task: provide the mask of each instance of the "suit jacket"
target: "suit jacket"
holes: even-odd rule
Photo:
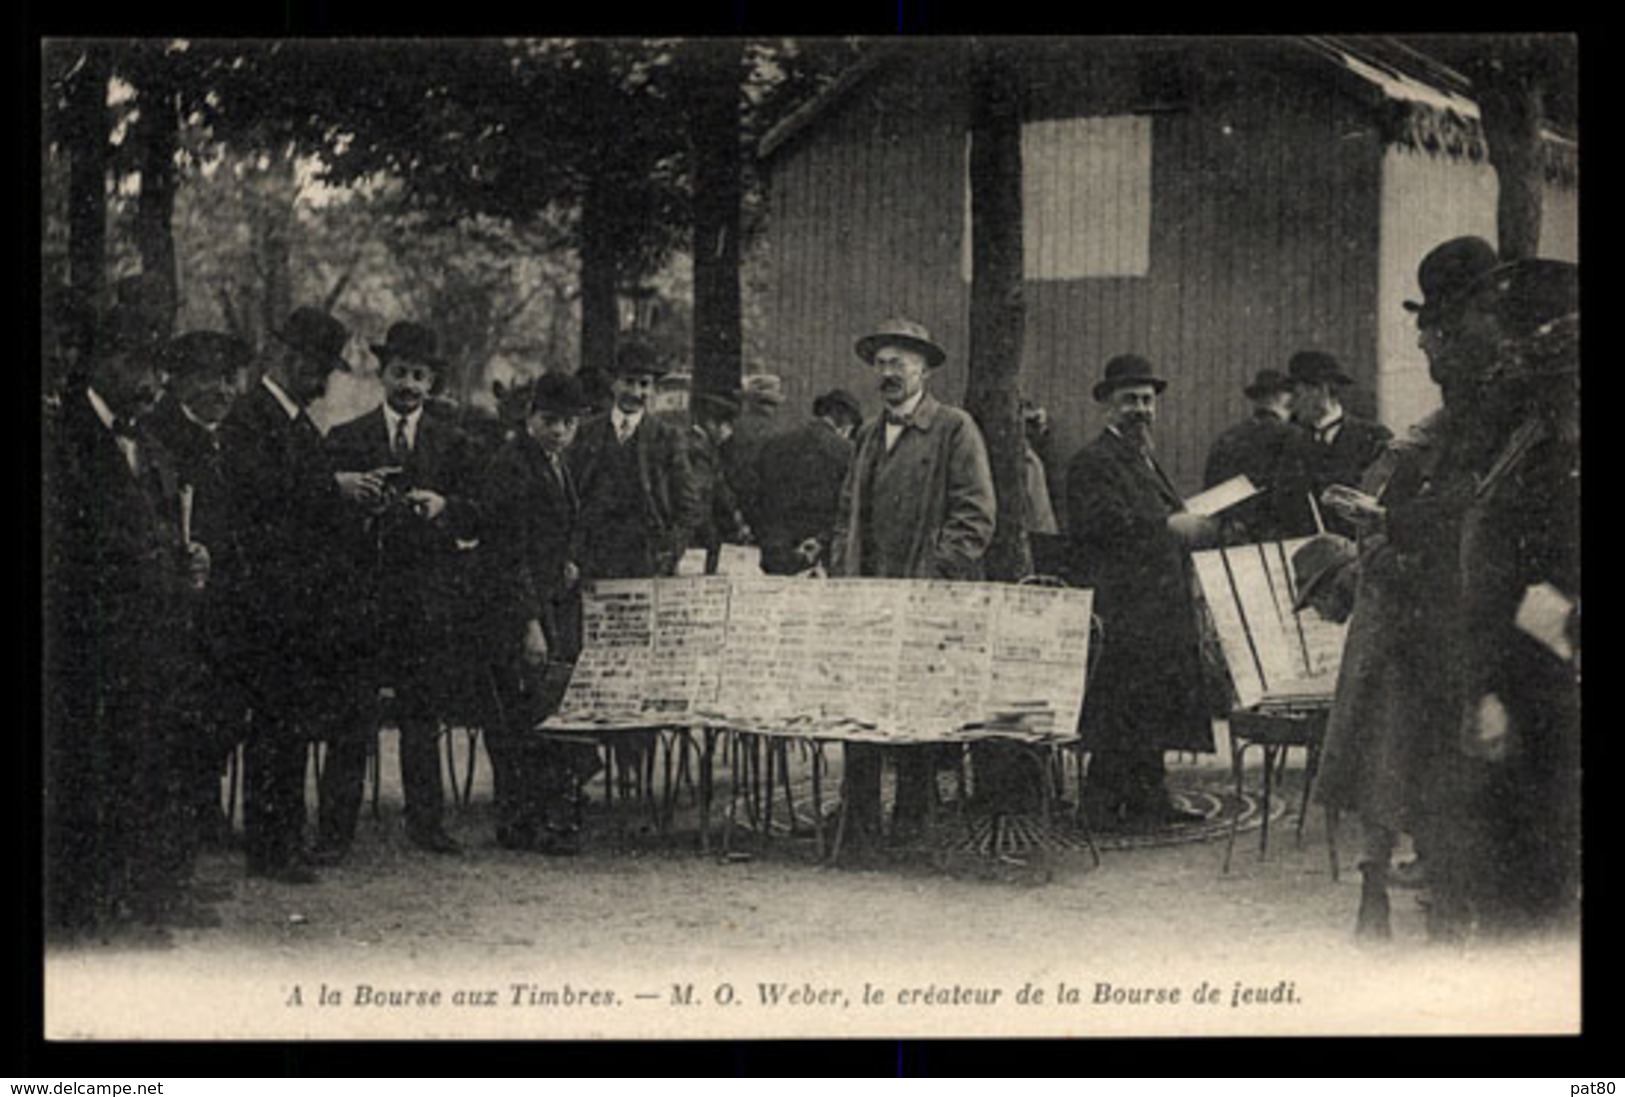
[[[1094,613],[1101,618],[1104,634],[1095,673],[1087,684],[1082,724],[1085,741],[1091,749],[1212,751],[1214,747],[1203,687],[1198,629],[1186,551],[1166,526],[1168,516],[1184,509],[1180,496],[1153,460],[1149,465],[1136,446],[1109,429],[1073,457],[1065,477],[1072,584],[1095,590]]]
[[[1235,527],[1240,539],[1257,542],[1272,541],[1313,532],[1313,522],[1295,527],[1307,513],[1307,502],[1293,497],[1297,489],[1290,465],[1292,448],[1299,438],[1299,429],[1269,411],[1261,411],[1224,431],[1210,449],[1204,471],[1203,487],[1211,487],[1239,475],[1245,475],[1262,493],[1230,509],[1222,516]]]
[[[863,558],[865,537],[876,535],[893,542],[882,572],[891,577],[980,579],[983,558],[993,535],[996,511],[995,492],[984,441],[973,419],[964,410],[943,404],[926,392],[891,451],[887,454],[884,416],[862,427],[856,439],[856,453],[843,485],[832,542],[831,573],[852,576],[875,573]],[[865,531],[862,520],[866,511],[876,528]]]
[[[810,537],[817,538],[827,553],[836,523],[842,485],[852,462],[853,444],[823,420],[816,419],[764,441],[757,457],[754,482],[758,484],[753,530],[763,550],[763,569],[776,574],[800,570],[804,565],[793,559],[793,549]]]
[[[304,412],[292,420],[277,399],[260,383],[239,399],[221,426],[222,461],[233,517],[237,523],[242,575],[232,590],[229,635],[231,662],[260,704],[297,705],[312,699],[334,675],[343,675],[371,638],[341,610],[357,581],[353,558],[341,549],[355,514],[339,493],[319,430]]]
[[[1312,492],[1317,502],[1323,490],[1334,484],[1358,487],[1366,470],[1378,458],[1393,437],[1392,432],[1383,425],[1345,413],[1342,427],[1329,445],[1316,441],[1313,429],[1294,422],[1297,433],[1289,446],[1285,484],[1287,522],[1293,533],[1313,533],[1316,527],[1307,497]],[[1322,521],[1327,531],[1353,538],[1357,532],[1353,526],[1321,506]]]
[[[497,660],[504,661],[516,650],[528,620],[541,621],[554,659],[570,660],[580,650],[574,608],[577,592],[566,584],[566,564],[576,560],[579,550],[579,502],[568,460],[561,461],[561,476],[555,476],[541,447],[527,435],[519,435],[496,452],[480,487],[479,498],[487,532],[482,542]]]
[[[730,483],[723,447],[718,447],[696,424],[683,434],[688,450],[688,458],[696,487],[698,523],[692,534],[691,544],[714,551],[723,541],[738,537],[742,517],[736,495]]]
[[[627,444],[635,444],[640,488],[638,529],[625,539],[638,544],[646,540],[652,549],[652,559],[640,561],[638,571],[645,575],[672,574],[691,537],[691,532],[700,525],[698,493],[686,446],[679,429],[646,410],[633,437]],[[584,511],[589,511],[605,487],[602,476],[604,460],[611,447],[619,446],[609,412],[590,417],[581,428],[570,452],[571,469]],[[584,532],[584,542],[612,543],[621,539],[615,530],[593,529]],[[587,557],[579,561],[586,573],[601,577],[614,577],[603,571],[604,561]]]

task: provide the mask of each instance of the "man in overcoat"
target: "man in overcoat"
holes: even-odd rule
[[[579,498],[567,456],[582,417],[589,409],[586,394],[575,376],[547,372],[533,382],[525,431],[496,453],[482,483],[480,498],[486,533],[482,542],[490,593],[493,673],[502,703],[502,721],[488,731],[487,742],[492,761],[498,844],[506,849],[569,854],[576,850],[572,777],[594,765],[579,751],[535,739],[530,730],[556,707],[558,698],[551,695],[545,668],[574,662],[581,649]]]
[[[1453,935],[1466,915],[1461,883],[1451,883],[1446,852],[1458,836],[1444,787],[1459,780],[1452,738],[1458,709],[1459,673],[1453,649],[1460,577],[1457,555],[1461,519],[1485,442],[1481,411],[1483,381],[1493,361],[1495,344],[1485,305],[1471,286],[1497,262],[1494,248],[1479,237],[1460,237],[1432,248],[1417,270],[1423,300],[1405,304],[1417,317],[1418,343],[1428,358],[1430,378],[1440,387],[1444,407],[1388,446],[1357,484],[1364,493],[1379,500],[1374,509],[1333,492],[1326,512],[1360,531],[1357,587],[1314,794],[1324,805],[1358,815],[1363,833],[1362,892],[1355,935],[1371,940],[1390,936],[1387,890],[1394,878],[1391,862],[1400,832],[1411,833],[1435,894],[1429,913],[1435,935]]]
[[[220,426],[242,388],[254,355],[246,343],[225,333],[198,330],[178,335],[165,348],[170,387],[146,423],[172,457],[183,495],[184,534],[207,550],[210,560],[210,581],[193,608],[183,659],[188,671],[176,695],[177,803],[185,819],[184,834],[189,844],[225,845],[230,823],[222,813],[220,783],[227,759],[246,733],[247,709],[223,666],[223,611],[229,606],[230,590],[242,572],[221,453]]]
[[[570,453],[570,466],[581,504],[581,554],[578,561],[585,579],[671,576],[699,521],[697,488],[681,432],[648,410],[657,378],[667,371],[657,354],[646,343],[629,341],[617,348],[611,410],[584,421]]]
[[[1459,651],[1464,682],[1459,742],[1467,764],[1482,769],[1482,780],[1461,823],[1480,839],[1466,868],[1466,883],[1480,932],[1492,935],[1548,928],[1575,915],[1580,879],[1580,497],[1578,265],[1550,260],[1521,260],[1485,275],[1502,341],[1485,410],[1496,437],[1461,525],[1462,606]]]
[[[1224,516],[1227,538],[1236,543],[1267,542],[1314,532],[1313,524],[1293,529],[1294,517],[1306,513],[1306,501],[1292,497],[1297,485],[1289,480],[1289,459],[1298,431],[1291,423],[1292,381],[1276,369],[1260,369],[1243,391],[1253,406],[1251,416],[1225,430],[1210,448],[1204,468],[1203,488],[1211,487],[1243,474],[1260,490],[1260,494],[1231,508]]]
[[[349,335],[341,323],[318,308],[302,305],[273,335],[260,381],[238,400],[220,427],[223,468],[238,536],[242,574],[230,592],[228,663],[253,712],[244,752],[244,841],[248,874],[304,885],[317,879],[303,837],[306,814],[304,787],[308,739],[333,737],[333,724],[350,719],[359,659],[371,638],[346,609],[359,578],[344,547],[358,508],[374,507],[383,497],[384,481],[373,473],[335,473],[308,407],[324,393],[332,371],[349,369],[342,355]]]
[[[1100,658],[1086,690],[1081,727],[1090,758],[1086,807],[1103,828],[1126,828],[1192,821],[1196,818],[1171,803],[1165,788],[1164,751],[1212,752],[1215,743],[1204,697],[1198,627],[1189,572],[1189,549],[1211,540],[1217,532],[1213,520],[1186,512],[1181,498],[1151,452],[1151,433],[1159,396],[1168,385],[1147,359],[1125,354],[1111,359],[1092,395],[1107,408],[1107,424],[1100,437],[1076,453],[1067,470],[1066,491],[1072,582],[1095,590],[1095,610],[1104,628]]]
[[[947,358],[924,326],[909,319],[890,319],[856,342],[857,355],[873,367],[886,413],[858,431],[855,456],[843,484],[832,540],[830,575],[972,581],[982,577],[982,561],[992,537],[996,513],[995,494],[985,443],[973,419],[963,410],[940,402],[927,390],[927,375]],[[881,755],[877,748],[852,744],[846,749],[845,791],[850,817],[866,839],[879,834]],[[923,822],[932,795],[932,760],[916,748],[900,752],[893,828],[916,829]]]
[[[698,521],[691,544],[705,550],[705,574],[716,574],[722,542],[739,543],[749,541],[750,529],[741,512],[738,500],[730,480],[725,453],[741,410],[740,396],[733,392],[711,393],[703,391],[694,397],[691,409],[692,422],[685,438],[689,448],[688,456],[696,487]]]
[[[183,881],[176,872],[177,819],[168,795],[172,781],[169,698],[180,671],[171,651],[183,641],[191,599],[207,580],[208,553],[183,545],[179,528],[179,482],[168,454],[141,424],[161,392],[164,319],[133,303],[114,307],[97,319],[83,381],[66,391],[56,417],[46,425],[44,501],[46,741],[45,879],[47,924],[68,929],[109,928],[129,921],[157,927],[176,920]]]
[[[1286,525],[1295,534],[1315,533],[1314,515],[1307,496],[1311,494],[1318,501],[1330,485],[1355,486],[1394,435],[1387,427],[1347,412],[1340,395],[1354,381],[1331,354],[1313,349],[1295,352],[1288,364],[1288,374],[1293,387],[1293,417],[1300,432],[1289,453],[1289,471],[1280,478],[1278,505],[1287,513]],[[1325,531],[1352,538],[1357,531],[1348,519],[1335,513],[1327,514],[1321,511]]]
[[[839,387],[814,399],[812,419],[796,428],[767,439],[758,455],[755,481],[759,485],[756,505],[757,525],[752,527],[762,548],[762,569],[768,574],[786,575],[800,573],[819,563],[827,563],[843,483],[852,460],[852,435],[863,419],[857,398]]]
[[[385,398],[378,408],[333,428],[325,441],[336,472],[387,472],[390,483],[382,503],[370,513],[354,515],[344,548],[353,553],[365,604],[358,611],[377,636],[368,691],[387,684],[394,692],[406,829],[411,843],[430,852],[456,854],[461,847],[443,828],[443,787],[440,775],[440,731],[458,668],[451,665],[460,655],[453,627],[459,592],[456,581],[461,545],[479,540],[478,508],[472,497],[477,463],[472,442],[449,418],[428,414],[425,405],[447,370],[430,328],[403,320],[390,326],[384,343],[371,346],[379,362]],[[354,728],[331,743],[322,781],[321,843],[325,850],[340,857],[352,843],[361,802],[369,740],[375,734],[374,715],[363,703]]]

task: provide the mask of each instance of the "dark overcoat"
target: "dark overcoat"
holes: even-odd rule
[[[579,502],[568,460],[561,461],[560,475],[555,475],[541,446],[523,433],[496,451],[478,492],[486,531],[481,544],[488,581],[492,652],[495,662],[508,663],[517,655],[528,620],[541,622],[553,660],[572,661],[580,649],[578,591],[567,582],[566,565],[577,560],[579,549]]]
[[[763,570],[776,574],[798,571],[806,566],[794,556],[795,548],[809,538],[816,538],[827,553],[837,517],[841,488],[852,461],[853,445],[824,420],[816,419],[764,442],[758,455],[755,482],[759,485],[753,530],[762,549]]]
[[[1204,468],[1203,487],[1211,487],[1242,474],[1260,489],[1260,494],[1223,513],[1239,541],[1267,542],[1312,532],[1314,527],[1293,528],[1306,510],[1306,504],[1292,497],[1296,489],[1289,464],[1292,447],[1298,437],[1298,428],[1271,412],[1263,410],[1224,431],[1210,449]]]
[[[678,428],[649,412],[644,413],[632,438],[625,444],[633,447],[637,465],[637,505],[629,521],[637,528],[619,528],[600,519],[608,485],[606,469],[613,447],[620,446],[609,412],[586,419],[569,453],[571,468],[582,507],[583,529],[581,567],[589,577],[634,577],[672,574],[699,522],[698,495],[685,443]],[[647,546],[648,552],[635,559],[625,549],[626,545]]]
[[[1071,583],[1095,590],[1094,611],[1103,625],[1102,646],[1094,673],[1087,685],[1081,726],[1086,746],[1092,750],[1148,750],[1213,751],[1214,741],[1204,695],[1197,615],[1193,599],[1188,553],[1167,527],[1167,517],[1184,509],[1182,500],[1165,475],[1131,443],[1110,429],[1075,455],[1068,467],[1066,486]]]
[[[1341,427],[1329,443],[1317,441],[1313,429],[1296,422],[1292,425],[1295,431],[1280,478],[1279,504],[1286,526],[1294,535],[1307,535],[1317,531],[1314,516],[1307,497],[1312,493],[1317,502],[1326,488],[1332,485],[1358,486],[1366,472],[1393,439],[1392,431],[1381,424],[1345,413]],[[1352,524],[1321,505],[1321,520],[1326,530],[1352,539],[1358,533]]]

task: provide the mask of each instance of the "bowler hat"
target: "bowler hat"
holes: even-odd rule
[[[813,405],[813,414],[818,417],[828,416],[832,417],[843,412],[855,421],[862,422],[862,411],[860,403],[850,392],[841,388],[835,388],[817,397]]]
[[[645,374],[657,377],[664,376],[670,368],[664,363],[655,349],[646,342],[639,340],[630,340],[617,345],[614,362],[614,374],[618,376]]]
[[[881,322],[875,331],[858,339],[855,344],[856,353],[863,360],[871,365],[878,350],[885,345],[896,345],[916,351],[925,356],[928,366],[934,368],[941,365],[947,356],[946,351],[933,340],[927,328],[922,324],[906,318],[890,318]]]
[[[381,364],[386,365],[393,358],[401,358],[427,365],[442,373],[446,367],[445,361],[437,355],[437,339],[433,331],[426,326],[410,321],[400,321],[389,327],[384,344],[371,344],[371,350]]]
[[[1139,385],[1149,385],[1160,394],[1167,386],[1167,380],[1155,374],[1153,365],[1145,358],[1131,353],[1112,357],[1106,364],[1103,379],[1095,384],[1092,391],[1095,401],[1104,401],[1117,389]]]
[[[1257,371],[1252,382],[1243,389],[1244,395],[1251,399],[1257,399],[1267,396],[1292,391],[1292,381],[1276,369],[1265,368]]]
[[[743,380],[743,397],[756,404],[780,405],[784,399],[781,379],[778,375],[765,373],[747,376]]]
[[[737,391],[725,392],[700,392],[693,396],[693,409],[696,417],[707,418],[714,420],[731,421],[737,418],[741,411],[741,399]]]
[[[530,413],[547,413],[562,415],[578,416],[587,408],[587,402],[581,382],[574,376],[562,373],[548,372],[536,378],[532,386],[530,402]]]
[[[252,362],[253,352],[247,343],[231,335],[215,331],[199,330],[184,333],[172,339],[167,346],[165,354],[166,365],[171,374],[179,376],[208,372],[220,374],[229,374],[247,368]]]
[[[1306,607],[1319,588],[1341,568],[1357,559],[1358,553],[1353,540],[1334,534],[1323,534],[1310,539],[1293,553],[1292,560],[1294,579],[1299,591],[1293,605],[1294,612],[1300,612]]]
[[[1294,354],[1289,361],[1288,373],[1292,383],[1352,385],[1353,379],[1343,371],[1335,357],[1325,351],[1305,350]]]
[[[301,306],[292,311],[282,329],[271,332],[282,342],[331,370],[349,371],[350,367],[342,353],[349,337],[348,331],[343,324],[321,309],[311,306]]]
[[[1451,239],[1435,247],[1421,260],[1416,278],[1423,294],[1423,301],[1404,300],[1403,308],[1419,314],[1418,322],[1425,325],[1434,321],[1443,310],[1465,298],[1465,291],[1484,273],[1497,266],[1499,260],[1494,247],[1485,239],[1475,236],[1464,236]]]

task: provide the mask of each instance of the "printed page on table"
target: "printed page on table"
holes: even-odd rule
[[[723,579],[728,585],[727,627],[721,659],[722,668],[715,705],[716,711],[731,720],[747,723],[777,723],[793,715],[792,696],[780,646],[781,620],[787,614],[793,614],[797,593],[792,587],[799,581],[783,577],[763,576]]]
[[[1256,707],[1264,696],[1265,682],[1263,668],[1252,645],[1234,586],[1218,551],[1209,550],[1192,553],[1192,559],[1203,596],[1208,606],[1235,692],[1238,706],[1245,709]],[[1104,642],[1110,643],[1109,633]]]
[[[642,710],[654,636],[654,579],[604,580],[589,584],[583,593],[583,622],[584,644],[560,707],[561,718],[579,715],[635,714]]]
[[[986,711],[992,652],[991,626],[996,588],[993,584],[940,581],[906,581],[895,692],[898,724],[929,736],[958,727]]]
[[[653,639],[642,711],[659,716],[685,716],[715,703],[719,691],[729,610],[729,581],[721,576],[661,578],[654,583]]]
[[[861,579],[801,580],[792,589],[792,599],[807,615],[807,627],[800,639],[800,659],[792,667],[793,692],[804,714],[821,721],[847,719],[876,725],[892,717],[905,613],[906,585],[899,581]]]
[[[987,696],[987,720],[1004,721],[1018,713],[1033,730],[1070,738],[1076,731],[1086,689],[1093,590],[999,585],[994,606],[990,678]]]

